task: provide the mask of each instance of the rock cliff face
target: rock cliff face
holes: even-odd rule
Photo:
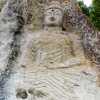
[[[64,0],[52,0],[48,1],[44,0],[32,0],[34,1],[28,0],[8,0],[2,10],[0,14],[0,100],[90,100],[88,99],[95,100],[99,100],[100,96],[100,89],[96,83],[97,74],[95,70],[95,66],[91,63],[89,59],[87,59],[84,53],[82,35],[78,32],[85,33],[89,33],[89,31],[85,30],[87,23],[83,28],[79,28],[82,30],[77,30],[78,24],[79,17],[79,13],[75,13],[75,3],[71,0],[72,1]],[[65,11],[70,18],[64,16],[64,20],[62,17]],[[83,18],[79,23],[81,25],[81,21],[84,22],[84,16]],[[43,7],[43,9],[39,10],[39,7]],[[92,32],[95,30],[91,28]],[[42,21],[46,18],[45,22]],[[85,38],[87,42],[87,37],[85,37]],[[68,24],[70,27],[67,27]],[[45,9],[45,5],[47,5],[46,7]],[[40,13],[40,15],[36,13]],[[32,4],[35,6],[30,5]],[[33,23],[32,25],[31,20]],[[64,9],[64,11],[61,10]],[[65,5],[66,2],[66,7]],[[68,23],[69,20],[69,24]]]
[[[17,3],[13,1],[8,1],[5,5],[0,14],[0,45],[1,43],[0,48],[0,100],[5,100],[6,96],[6,90],[4,88],[6,83],[9,79],[12,72],[12,68],[13,68],[17,58],[19,51],[20,53],[19,47],[20,49],[20,41],[21,31],[22,25],[21,21],[22,23],[21,19],[22,21],[21,17],[18,16],[18,11],[17,13],[16,8],[15,6],[11,6],[9,5],[13,5]]]

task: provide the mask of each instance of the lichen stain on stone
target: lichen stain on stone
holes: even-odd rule
[[[22,99],[27,99],[28,95],[26,90],[24,89],[17,89],[16,92],[16,97]]]

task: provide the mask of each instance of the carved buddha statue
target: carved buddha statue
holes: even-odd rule
[[[86,60],[84,56],[83,47],[82,49],[80,37],[76,33],[72,33],[64,32],[62,29],[63,17],[64,11],[62,5],[57,1],[52,1],[45,7],[44,16],[44,21],[43,25],[44,27],[42,30],[36,31],[28,36],[27,39],[28,40],[22,48],[22,54],[19,60],[19,64],[16,68],[17,74],[11,79],[15,79],[15,80],[13,84],[15,85],[8,86],[12,88],[10,91],[17,97],[12,97],[6,100],[23,100],[21,99],[30,100],[75,100],[79,100],[78,95],[77,96],[74,89],[78,89],[76,88],[80,86],[80,72],[84,70],[88,65]],[[14,94],[13,90],[14,91],[15,89],[16,93]]]
[[[64,67],[68,66],[70,65],[66,65],[69,61],[73,61],[69,63],[71,66],[72,62],[77,62],[77,64],[75,65],[82,63],[80,59],[81,56],[84,63],[84,55],[81,44],[77,42],[81,42],[79,36],[73,33],[69,33],[62,31],[62,26],[63,20],[64,10],[62,6],[59,2],[55,1],[51,1],[50,4],[45,7],[44,16],[44,26],[43,30],[34,32],[34,35],[32,39],[31,39],[32,41],[28,43],[28,47],[29,51],[26,53],[26,57],[27,61],[25,61],[27,64],[28,65],[31,63],[33,67],[36,66],[41,66],[46,67],[46,66],[54,68],[54,67],[58,67],[58,68],[63,66]],[[76,61],[76,59],[78,60],[80,61]]]

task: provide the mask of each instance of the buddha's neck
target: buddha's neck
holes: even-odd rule
[[[58,32],[62,31],[62,28],[58,26],[56,26],[50,27],[46,26],[45,25],[44,30],[52,32]]]

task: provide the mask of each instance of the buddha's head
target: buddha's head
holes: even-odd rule
[[[61,2],[56,1],[52,1],[45,7],[44,16],[44,25],[47,26],[53,27],[56,26],[62,26],[63,14],[63,9],[60,3]]]

